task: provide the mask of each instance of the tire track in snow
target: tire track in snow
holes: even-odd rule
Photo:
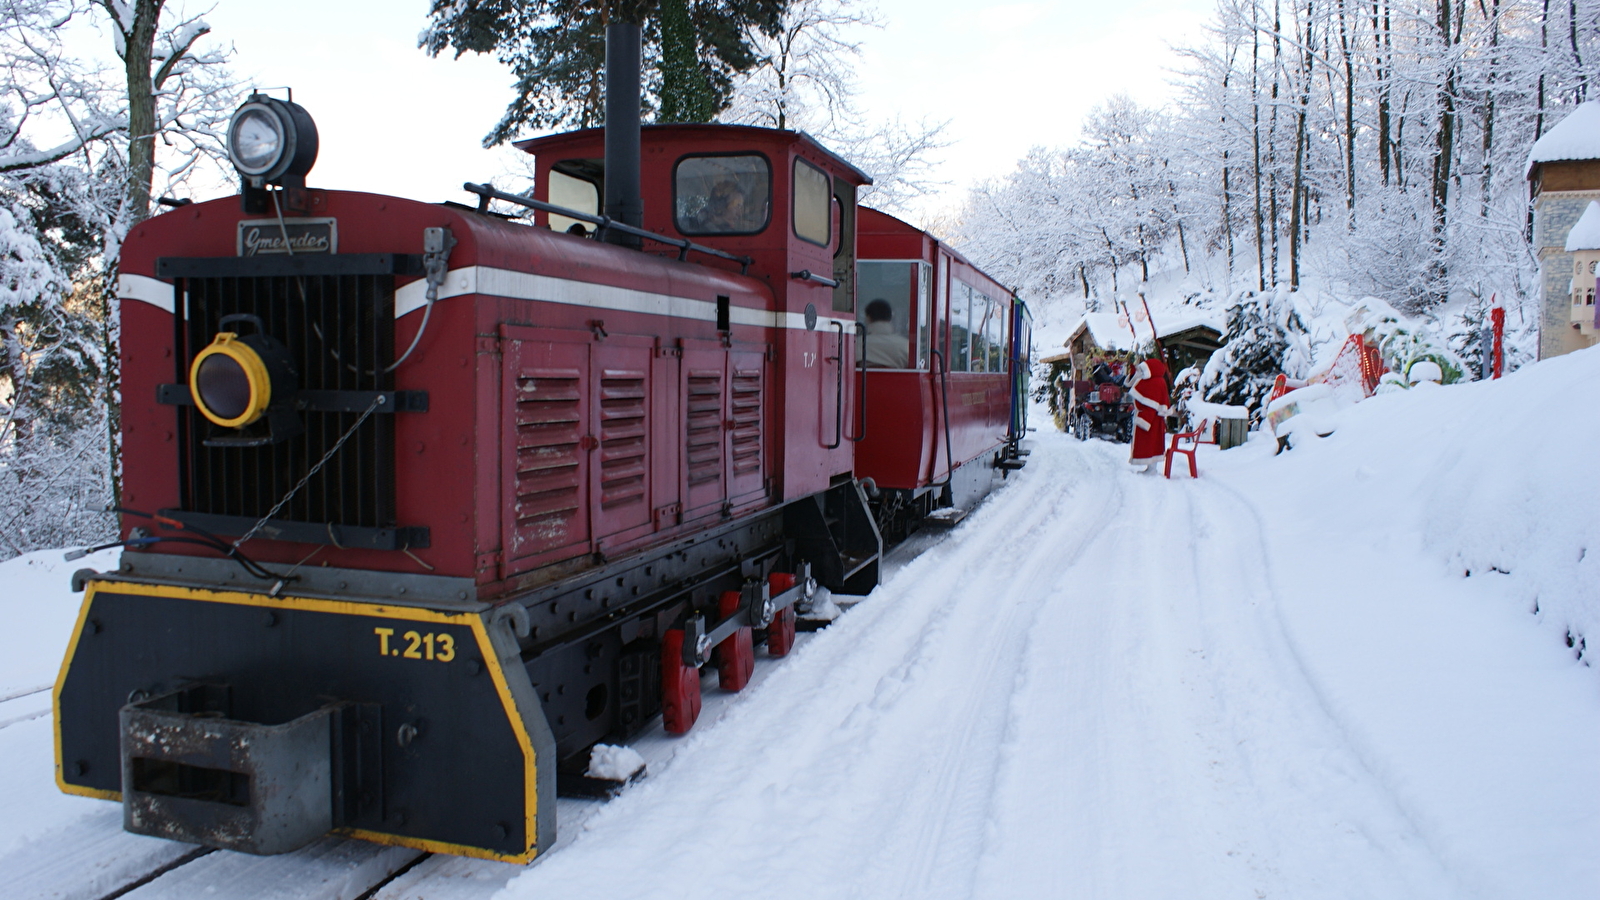
[[[1044,573],[1058,566],[1067,547],[1049,544],[1050,535],[1087,532],[1114,502],[1114,479],[1085,477],[1069,456],[1034,455],[1039,464],[990,499],[944,545],[907,566],[890,582],[780,667],[759,690],[739,698],[722,720],[688,738],[672,762],[590,819],[587,832],[514,884],[513,892],[547,896],[676,896],[683,887],[774,896],[894,896],[904,884],[923,884],[922,896],[964,896],[993,788],[993,736],[1004,730],[1006,701],[1015,679],[1016,647],[1031,618],[1026,612],[1008,619],[998,614],[1019,602],[1009,593],[1019,571]],[[958,713],[963,704],[987,711],[990,721],[976,729]],[[977,677],[972,660],[988,657],[996,665],[989,677]]]
[[[1149,897],[1450,897],[1457,892],[1429,855],[1404,839],[1408,829],[1341,740],[1340,732],[1304,694],[1303,678],[1276,623],[1277,599],[1269,582],[1259,522],[1207,483],[1123,476],[1125,505],[1063,578],[1070,586],[1056,593],[1032,630],[1011,718],[1018,725],[1002,747],[996,816],[975,879],[974,896]],[[1085,446],[1081,453],[1110,453],[1108,448]]]
[[[1119,504],[1121,490],[1114,480],[1100,482],[1099,497],[1079,504],[1067,514],[1053,504],[1064,498],[1049,496],[1050,478],[1065,461],[1054,455],[1039,460],[1048,467],[1037,475],[1046,483],[1027,493],[1036,509],[1054,509],[1014,536],[1008,550],[1019,553],[975,575],[1000,574],[1004,579],[1003,611],[997,621],[987,610],[979,614],[991,622],[987,633],[975,630],[969,641],[979,646],[983,663],[973,672],[973,687],[953,721],[967,724],[940,756],[930,788],[917,794],[904,816],[920,824],[905,852],[883,853],[884,858],[902,861],[897,886],[886,891],[868,881],[856,892],[863,897],[969,896],[974,873],[974,858],[989,817],[999,765],[995,749],[1009,729],[1012,696],[1016,690],[1030,630],[1054,580],[1051,573],[1063,564],[1073,564],[1093,538],[1093,524]],[[1017,559],[1015,571],[1008,571],[1012,559]]]
[[[1308,668],[1287,621],[1265,525],[1256,506],[1234,487],[1212,481],[1201,487],[1209,502],[1192,510],[1197,520],[1210,523],[1229,511],[1234,522],[1248,522],[1248,538],[1219,549],[1230,556],[1227,566],[1252,575],[1260,602],[1251,605],[1248,621],[1228,623],[1219,633],[1240,636],[1248,629],[1253,636],[1271,686],[1276,719],[1294,719],[1295,729],[1276,728],[1277,735],[1294,734],[1297,745],[1284,751],[1313,761],[1323,779],[1321,784],[1301,778],[1298,785],[1256,786],[1264,803],[1280,803],[1280,817],[1308,819],[1304,810],[1343,806],[1346,852],[1363,856],[1364,865],[1350,872],[1351,879],[1363,881],[1360,893],[1383,897],[1386,885],[1407,884],[1407,891],[1393,896],[1474,896],[1478,893],[1452,873],[1415,817],[1351,737]],[[1283,797],[1314,793],[1320,798],[1295,810],[1281,803]],[[1196,547],[1197,565],[1208,561],[1215,569],[1220,552],[1202,554]],[[1219,674],[1229,671],[1219,663]]]

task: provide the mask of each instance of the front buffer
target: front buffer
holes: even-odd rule
[[[485,606],[454,610],[222,591],[99,577],[90,581],[54,693],[57,781],[63,792],[123,801],[125,828],[137,833],[253,853],[285,853],[331,831],[381,843],[514,862],[527,862],[555,839],[555,745],[508,625]]]

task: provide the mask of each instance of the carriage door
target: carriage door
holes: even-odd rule
[[[590,335],[586,333],[504,326],[504,387],[509,419],[503,438],[504,479],[513,487],[505,507],[506,574],[514,574],[544,564],[589,552],[591,534],[589,517],[590,451],[596,439],[590,433]]]

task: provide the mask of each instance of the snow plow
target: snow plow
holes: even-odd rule
[[[512,622],[489,615],[488,605],[417,596],[412,602],[367,603],[187,587],[98,575],[90,581],[55,691],[58,785],[64,792],[123,802],[125,828],[131,832],[259,854],[290,851],[332,830],[371,841],[509,861],[525,861],[553,838],[554,809],[539,806],[538,797],[555,797],[555,744],[520,657]]]

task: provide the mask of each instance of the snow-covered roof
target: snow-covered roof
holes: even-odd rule
[[[1567,253],[1582,250],[1600,250],[1600,202],[1591,201],[1582,215],[1567,235],[1565,249]]]
[[[1581,104],[1536,141],[1531,150],[1528,162],[1528,172],[1530,177],[1534,166],[1541,163],[1557,161],[1600,159],[1600,101],[1589,101]]]
[[[1121,352],[1134,351],[1140,343],[1151,339],[1150,323],[1137,321],[1130,323],[1118,313],[1093,312],[1084,314],[1071,331],[1066,345],[1070,346],[1071,342],[1086,329],[1094,343],[1101,348]],[[1158,315],[1155,320],[1158,327],[1156,336],[1161,338],[1202,326],[1208,327],[1221,334],[1222,330],[1215,319],[1209,316],[1192,316],[1181,319],[1169,319]]]

